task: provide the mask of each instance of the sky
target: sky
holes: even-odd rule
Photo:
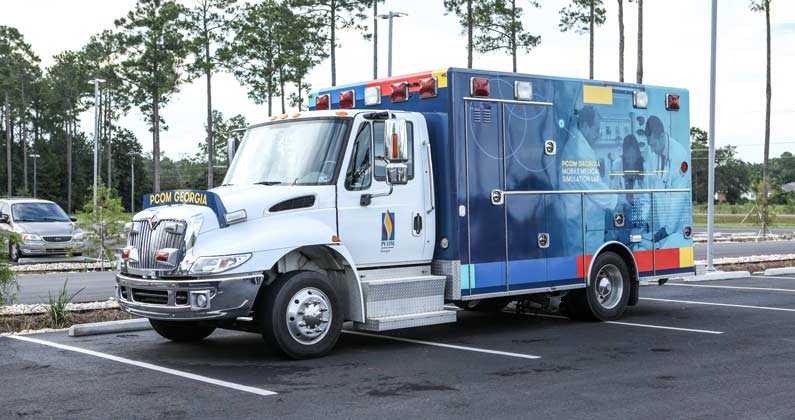
[[[751,13],[747,0],[718,0],[718,54],[716,122],[716,145],[737,145],[740,158],[759,163],[763,157],[765,110],[765,18],[763,13]],[[644,4],[644,83],[690,89],[691,99],[691,125],[707,129],[709,121],[710,0],[646,0]],[[33,47],[45,67],[52,64],[52,56],[62,51],[81,49],[91,35],[112,27],[114,19],[122,16],[134,6],[134,0],[1,0],[0,24],[17,27]],[[443,0],[388,0],[378,8],[380,12],[392,10],[409,14],[394,21],[393,74],[397,75],[447,67],[466,67],[466,40],[454,16],[444,14]],[[522,22],[529,32],[542,38],[541,45],[518,58],[518,71],[524,73],[583,78],[588,78],[588,36],[558,30],[559,12],[570,0],[541,0],[541,9],[531,8],[525,0],[517,0],[526,7]],[[785,122],[795,120],[795,78],[790,76],[795,68],[795,0],[772,0],[773,93],[771,125],[771,156],[778,156],[785,151],[795,152],[795,133]],[[171,158],[195,154],[204,138],[205,102],[204,78],[189,84],[184,84],[162,111],[169,130],[161,134],[161,149]],[[339,33],[337,84],[361,82],[372,79],[372,44],[353,31]],[[228,117],[242,113],[250,123],[266,121],[268,105],[257,105],[247,98],[247,91],[229,74],[214,76],[214,107]],[[595,79],[618,81],[618,26],[616,1],[606,0],[607,22],[595,31]],[[637,44],[637,3],[625,3],[625,79],[632,83],[635,79]],[[475,54],[474,67],[478,69],[511,71],[511,58],[506,53]],[[135,110],[121,120],[121,125],[133,130],[146,151],[151,151],[151,134],[140,113]],[[330,62],[324,61],[309,74],[309,81],[315,89],[330,86]],[[386,23],[379,23],[379,77],[386,77],[387,48]],[[87,112],[81,116],[81,127],[88,132],[93,131],[93,113]],[[275,102],[274,110],[281,111],[279,102]],[[192,0],[182,0],[189,7]]]

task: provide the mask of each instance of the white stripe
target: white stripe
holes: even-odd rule
[[[723,303],[703,302],[698,301],[676,300],[671,299],[649,298],[639,298],[642,300],[656,301],[665,302],[676,303],[693,304],[700,305],[719,306],[741,308],[756,309],[778,311],[795,312],[795,309],[785,308],[772,307],[754,306],[749,305],[727,304]]]
[[[507,352],[456,345],[425,341],[391,336],[367,333],[356,331],[345,330],[342,332],[349,334],[371,337],[380,338],[390,340],[415,344],[419,344],[459,350],[469,351],[483,353],[512,357],[527,359],[540,359],[540,356],[526,354]]]
[[[753,278],[764,279],[780,279],[791,280],[795,280],[795,277],[777,276],[771,276],[760,275],[756,276],[752,276]]]
[[[215,385],[264,396],[268,396],[278,394],[275,392],[215,379],[159,366],[148,363],[133,360],[94,351],[47,341],[24,336],[17,335],[8,337],[10,338],[39,344],[93,356],[117,362],[165,373],[210,384]]]
[[[618,325],[640,327],[658,329],[673,330],[677,331],[690,332],[710,334],[723,334],[723,332],[710,330],[694,329],[675,327],[663,326],[648,324],[631,323],[627,322],[617,321],[604,321],[604,323]],[[554,315],[542,314],[526,314],[541,317],[553,318],[560,319],[568,319],[567,317]]]
[[[667,283],[667,286],[674,286],[695,287],[708,288],[729,289],[748,290],[771,291],[791,292],[795,292],[795,289],[771,288],[756,287],[734,286],[710,285],[687,284],[675,283]]]

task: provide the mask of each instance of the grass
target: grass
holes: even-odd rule
[[[74,298],[78,294],[84,290],[84,287],[69,296],[67,290],[67,284],[68,280],[66,280],[62,288],[57,295],[54,296],[50,293],[48,297],[48,301],[47,314],[50,320],[50,328],[63,328],[68,321],[69,315],[67,312],[66,307]]]
[[[45,313],[39,314],[17,315],[8,315],[0,316],[0,333],[5,333],[18,332],[26,330],[35,330],[47,328],[52,328],[51,318],[49,314]],[[66,328],[78,324],[100,322],[131,319],[135,317],[116,309],[103,309],[78,312],[70,312],[69,316],[61,326],[61,328]]]
[[[758,220],[752,216],[747,218],[745,223],[741,223],[746,214],[723,214],[716,212],[714,221],[717,227],[736,227],[759,228]],[[777,214],[774,222],[771,227],[776,228],[795,228],[795,215],[791,214]],[[707,214],[693,213],[694,225],[698,227],[705,227],[707,224]]]

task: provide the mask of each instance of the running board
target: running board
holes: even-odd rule
[[[444,310],[393,316],[377,318],[368,318],[365,323],[354,323],[354,328],[358,330],[373,331],[382,331],[406,328],[432,325],[448,323],[452,323],[456,321],[456,310]]]

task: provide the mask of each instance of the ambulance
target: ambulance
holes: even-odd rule
[[[688,92],[682,89],[456,68],[448,68],[321,90],[310,95],[310,111],[281,115],[245,129],[241,142],[230,142],[231,164],[222,186],[206,191],[162,191],[144,196],[144,208],[126,227],[129,242],[122,252],[123,266],[117,277],[117,298],[123,310],[150,320],[155,331],[169,340],[198,342],[218,328],[255,332],[290,358],[320,357],[331,351],[344,328],[376,332],[455,322],[460,311],[500,311],[512,302],[550,306],[575,319],[615,320],[638,301],[643,282],[694,275],[692,228]]]

